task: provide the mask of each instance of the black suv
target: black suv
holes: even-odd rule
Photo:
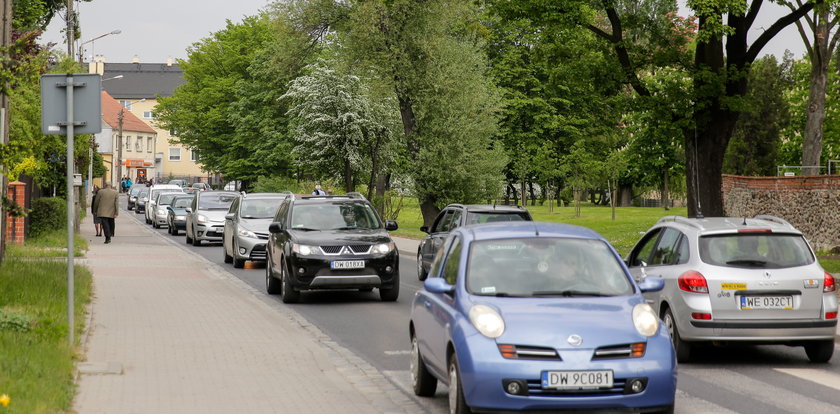
[[[473,224],[518,221],[533,221],[528,211],[522,207],[518,206],[492,205],[474,205],[450,204],[445,207],[436,218],[431,230],[425,225],[419,229],[428,234],[419,244],[417,255],[417,268],[419,281],[425,280],[434,257],[451,231],[458,227]]]
[[[387,220],[383,223],[373,206],[361,194],[353,193],[342,196],[298,196],[288,193],[288,197],[281,203],[269,228],[271,235],[268,241],[265,278],[266,290],[269,294],[280,294],[284,303],[298,302],[302,290],[325,289],[357,289],[366,292],[378,287],[381,301],[396,301],[399,294],[399,256],[397,248],[387,232],[398,229],[396,221]]]

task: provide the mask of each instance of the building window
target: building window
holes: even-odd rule
[[[151,153],[153,151],[154,141],[154,137],[148,137],[147,146],[147,152]]]
[[[129,100],[119,100],[119,104],[124,108],[128,108],[131,103],[131,101]]]
[[[180,161],[181,159],[181,148],[169,148],[169,161]]]
[[[191,161],[195,162],[199,161],[199,155],[197,150],[191,150],[190,152],[191,156],[191,158],[190,156]]]
[[[144,119],[154,119],[154,113],[151,111],[144,111],[143,114]]]
[[[174,137],[176,136],[176,132],[175,129],[170,129],[168,132],[170,136]]]
[[[125,136],[125,150],[130,152],[131,150],[132,152],[131,141],[131,136]]]
[[[143,150],[143,145],[144,141],[142,136],[138,136],[135,142],[136,151],[138,152],[142,152]]]

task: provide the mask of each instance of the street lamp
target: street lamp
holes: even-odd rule
[[[129,109],[134,103],[144,102],[147,98],[143,98],[138,101],[133,102],[125,104],[121,109],[118,114],[118,173],[117,177],[122,178],[123,174],[123,161],[122,157],[123,149],[123,129],[124,115],[125,109]]]
[[[92,52],[95,50],[93,42],[99,39],[109,35],[116,34],[120,34],[121,30],[119,28],[108,33],[103,34],[92,39],[82,42],[79,46],[79,64],[82,65],[83,63],[83,46],[88,43],[92,43]]]

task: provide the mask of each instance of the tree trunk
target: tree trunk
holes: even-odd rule
[[[435,200],[425,200],[420,203],[420,207],[424,222],[424,225],[431,228],[437,215],[440,213],[441,209],[436,206]]]
[[[662,208],[667,211],[670,207],[669,190],[669,176],[667,168],[663,173],[662,181],[660,191],[660,203]]]
[[[536,205],[536,199],[534,191],[533,182],[528,181],[530,182],[526,183],[528,184],[529,195],[530,197],[532,207]]]
[[[344,171],[345,191],[348,192],[354,191],[353,184],[353,179],[352,174],[351,163],[349,159],[345,159],[344,164]]]
[[[526,181],[523,179],[520,185],[520,189],[522,201],[522,206],[525,207],[527,206],[527,198],[526,185]]]
[[[817,23],[815,29],[815,37],[811,57],[810,87],[806,122],[803,139],[802,157],[803,175],[816,175],[820,174],[821,156],[823,145],[823,126],[825,118],[826,89],[829,66],[831,58],[828,41],[829,33],[828,18],[828,8],[822,6],[817,13]]]
[[[620,186],[618,190],[619,196],[619,205],[622,207],[630,207],[632,204],[632,200],[633,196],[632,191],[632,186]]]
[[[378,156],[381,139],[381,134],[375,133],[376,140],[371,154],[371,166],[370,177],[368,185],[368,193],[367,198],[374,201],[374,203],[381,215],[382,211],[383,201],[381,198],[373,198],[374,188],[377,182],[378,166]],[[365,140],[367,140],[367,132],[363,132]]]
[[[726,121],[727,116],[732,119],[732,114],[726,115],[721,110],[709,111],[699,111],[701,115],[710,112],[721,113],[716,122],[712,123],[698,123],[696,138],[693,131],[686,131],[685,143],[687,196],[689,217],[724,217],[722,193],[721,194],[723,160],[725,151],[732,133],[735,121]],[[698,164],[698,158],[702,158],[702,163]]]

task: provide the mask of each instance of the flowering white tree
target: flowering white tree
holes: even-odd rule
[[[292,134],[297,143],[294,152],[301,165],[313,170],[321,177],[342,177],[347,191],[352,191],[359,172],[371,169],[371,183],[381,168],[382,153],[386,152],[392,137],[392,126],[397,118],[396,107],[392,102],[372,99],[369,89],[359,76],[342,73],[331,66],[329,62],[322,59],[307,67],[308,74],[299,77],[292,81],[288,90],[280,99],[291,99],[289,115],[293,117]]]

